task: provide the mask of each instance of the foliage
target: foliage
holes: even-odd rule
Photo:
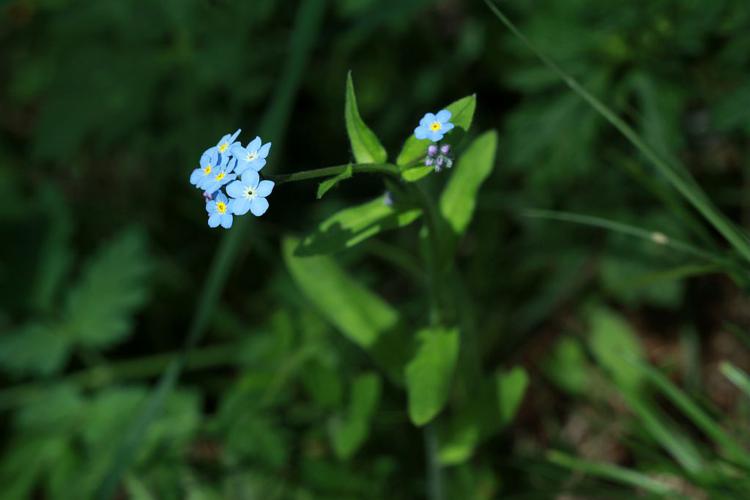
[[[743,498],[750,491],[747,414],[750,386],[746,307],[748,240],[747,152],[750,54],[750,6],[739,0],[473,2],[418,0],[302,0],[295,2],[217,0],[143,1],[14,0],[0,4],[0,108],[0,283],[0,406],[4,443],[0,469],[3,498],[201,498],[338,499],[633,497]],[[272,206],[260,221],[238,220],[224,235],[208,230],[199,195],[186,182],[206,144],[240,126],[275,144],[263,175],[276,181]],[[440,172],[424,162],[430,143],[411,134],[423,113],[446,108],[456,128],[445,136],[454,164]]]

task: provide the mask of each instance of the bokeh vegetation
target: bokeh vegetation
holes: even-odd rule
[[[550,69],[480,1],[438,0],[164,0],[9,0],[0,5],[0,297],[0,419],[4,441],[0,470],[1,498],[88,498],[108,493],[132,499],[296,498],[447,499],[625,497],[742,498],[748,495],[750,364],[746,227],[750,220],[750,4],[743,0],[571,0],[505,1],[497,4],[529,40],[602,102],[649,146],[691,194],[679,191],[661,168]],[[422,115],[474,93],[478,104],[465,142],[498,139],[494,165],[474,199],[461,238],[444,243],[437,258],[447,263],[439,312],[424,307],[433,287],[422,259],[422,221],[411,220],[332,255],[320,255],[326,219],[382,196],[386,187],[378,176],[354,175],[317,197],[318,182],[278,185],[267,214],[229,232],[208,229],[200,195],[187,182],[202,150],[236,127],[274,142],[267,172],[280,174],[355,161],[344,120],[345,84],[351,69],[360,114],[394,158]],[[461,338],[455,374],[435,379],[420,375],[431,368],[412,361],[416,350],[435,352]],[[456,169],[419,181],[424,193],[438,202]],[[416,403],[404,385],[446,398]],[[437,313],[451,328],[424,331]]]

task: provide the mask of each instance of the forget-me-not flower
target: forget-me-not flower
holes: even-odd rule
[[[219,153],[223,155],[230,155],[232,147],[239,143],[235,141],[237,137],[240,133],[242,129],[238,129],[234,134],[226,134],[220,139],[215,147],[215,149]],[[213,148],[210,148],[209,151]]]
[[[260,216],[264,214],[270,205],[265,198],[272,193],[274,182],[269,180],[260,181],[260,176],[255,170],[249,169],[241,175],[241,180],[230,183],[226,189],[228,195],[233,198],[229,203],[230,210],[236,215],[244,215],[249,211],[256,216]]]
[[[229,209],[227,197],[223,193],[219,193],[214,200],[210,200],[206,202],[206,210],[208,213],[208,223],[209,227],[214,228],[220,225],[227,229],[231,228],[233,221],[233,215]]]
[[[202,154],[200,160],[200,167],[195,169],[190,176],[190,183],[199,188],[214,175],[216,174],[215,169],[218,169],[219,157],[218,152],[212,148]]]
[[[236,159],[223,156],[221,163],[218,167],[214,168],[211,175],[206,178],[199,187],[210,194],[218,190],[223,186],[238,177],[233,172],[237,162]]]
[[[248,143],[247,147],[242,147],[240,142],[234,144],[231,151],[238,162],[235,172],[239,175],[249,168],[255,171],[259,171],[265,166],[267,157],[270,151],[271,143],[262,144],[261,138],[257,137]]]
[[[444,135],[454,128],[454,125],[450,122],[451,112],[445,109],[443,109],[436,114],[430,113],[425,114],[421,120],[419,126],[415,128],[414,133],[417,139],[428,139],[433,142],[437,142],[443,139]]]

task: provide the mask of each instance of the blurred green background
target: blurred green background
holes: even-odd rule
[[[564,210],[615,220],[691,242],[708,251],[722,251],[722,244],[632,146],[518,42],[481,1],[453,0],[130,0],[13,0],[0,2],[0,421],[3,436],[0,498],[91,498],[109,469],[119,444],[157,379],[183,345],[224,231],[207,228],[202,198],[187,180],[201,153],[226,133],[242,127],[245,142],[258,134],[274,143],[267,172],[286,173],[352,161],[343,116],[345,75],[352,70],[362,116],[394,155],[424,113],[476,92],[475,130],[499,130],[497,166],[482,188],[471,228],[459,247],[463,326],[476,332],[482,358],[476,362],[487,376],[522,365],[530,380],[515,418],[462,442],[461,420],[483,421],[470,403],[476,394],[455,394],[438,434],[458,455],[442,449],[445,499],[625,497],[640,492],[698,498],[741,498],[750,491],[742,459],[726,459],[723,443],[686,408],[657,390],[646,389],[625,353],[664,373],[718,426],[744,440],[749,435],[747,400],[718,370],[722,360],[750,370],[747,287],[703,262],[658,244],[588,227],[525,216],[524,209]],[[292,280],[282,255],[282,237],[307,233],[329,214],[384,193],[377,177],[358,176],[316,201],[314,182],[279,186],[270,198],[271,210],[248,227],[199,347],[190,353],[177,388],[148,428],[116,491],[119,499],[427,498],[429,477],[423,433],[408,421],[404,391],[384,379],[370,356],[345,338]],[[607,104],[665,157],[683,163],[724,213],[742,227],[750,223],[750,4],[745,0],[508,0],[499,4],[529,38]],[[378,291],[414,329],[424,322],[422,277],[408,271],[419,246],[414,228],[382,235],[335,257],[354,280]]]

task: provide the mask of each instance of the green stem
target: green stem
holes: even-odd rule
[[[268,176],[269,179],[273,180],[276,184],[280,184],[329,177],[341,174],[351,165],[353,174],[360,173],[382,173],[398,177],[399,173],[398,167],[392,164],[385,163],[381,164],[373,164],[365,163],[363,164],[340,165],[296,172],[289,174],[281,174]]]
[[[443,500],[444,498],[442,470],[442,466],[439,462],[438,453],[438,441],[434,426],[431,422],[425,426],[424,430],[425,450],[426,460],[428,465],[427,472],[427,496],[429,500]]]
[[[170,352],[134,359],[128,360],[106,366],[98,366],[82,370],[68,375],[58,382],[77,386],[88,389],[94,389],[106,386],[116,382],[145,379],[158,375],[180,353]],[[185,368],[197,370],[230,364],[236,361],[239,344],[235,342],[230,344],[205,347],[198,351],[193,351],[185,358]],[[45,384],[38,382],[30,382],[3,389],[0,393],[0,410],[5,410],[25,403],[37,396],[44,393]]]

